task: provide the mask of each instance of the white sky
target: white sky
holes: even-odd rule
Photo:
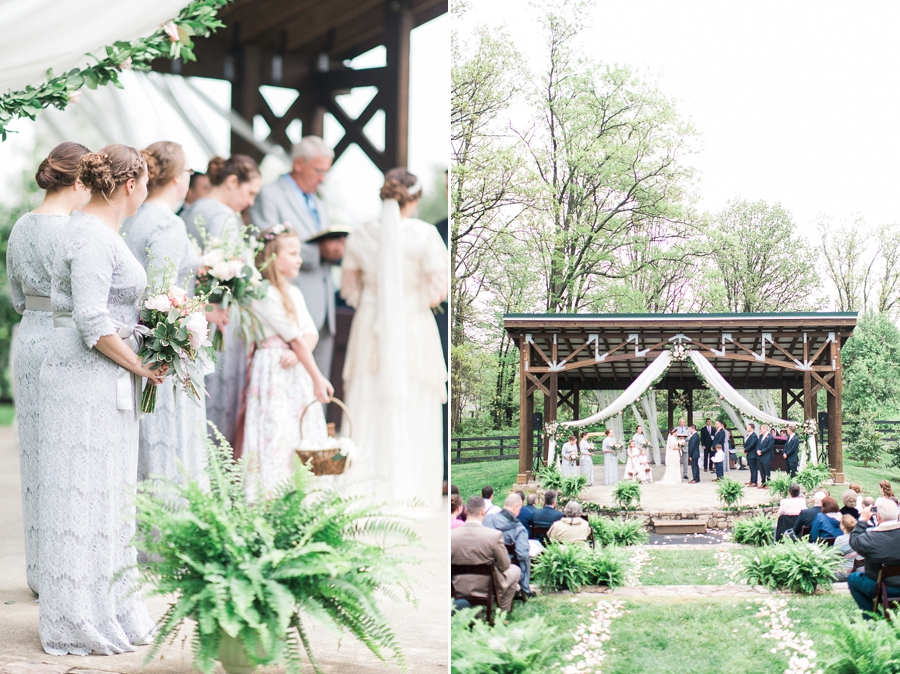
[[[627,64],[647,71],[684,117],[692,120],[699,134],[700,153],[690,161],[701,171],[697,187],[703,209],[718,210],[732,197],[779,202],[792,212],[802,232],[815,239],[814,220],[818,213],[840,216],[861,212],[870,225],[900,221],[895,193],[898,175],[900,104],[900,44],[896,33],[900,20],[900,3],[874,0],[866,3],[756,0],[740,3],[717,0],[621,0],[617,2],[598,2],[590,26],[579,39],[584,55],[609,63]],[[535,11],[519,0],[471,0],[466,22],[505,23],[517,47],[535,66],[544,56]]]

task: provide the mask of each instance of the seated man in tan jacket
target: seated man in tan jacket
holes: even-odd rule
[[[510,611],[521,573],[519,566],[512,566],[500,531],[483,526],[484,512],[484,499],[479,496],[468,498],[466,505],[467,518],[465,524],[451,531],[451,564],[478,565],[493,562],[495,575],[494,581],[498,589],[500,608],[505,611]],[[487,597],[488,588],[485,576],[460,575],[450,578],[454,588],[461,595]]]
[[[564,543],[584,542],[588,539],[591,529],[589,523],[582,518],[583,511],[581,505],[577,502],[573,500],[568,502],[564,509],[564,517],[553,524],[548,533],[548,538],[553,541]]]

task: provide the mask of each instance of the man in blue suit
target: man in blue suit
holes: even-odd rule
[[[727,434],[723,423],[717,420],[715,423],[715,432],[712,444],[713,448],[720,444],[724,449],[726,448]],[[723,470],[728,464],[728,455],[726,450],[725,460],[723,463]]]
[[[759,438],[755,431],[755,424],[748,423],[743,445],[751,475],[751,479],[747,486],[758,487],[757,479],[758,471],[758,454],[757,449],[759,442]]]
[[[706,418],[705,424],[700,433],[700,439],[703,450],[703,464],[704,472],[706,472],[710,469],[711,457],[711,452],[713,445],[714,430],[712,426],[712,422],[710,418]]]
[[[792,477],[796,475],[799,462],[799,437],[796,435],[794,426],[788,426],[788,439],[783,449],[783,455],[786,461],[788,470]]]
[[[694,424],[689,427],[689,434],[687,444],[687,448],[688,460],[691,466],[692,474],[692,479],[689,484],[700,483],[700,437]]]
[[[764,424],[760,427],[762,432],[757,445],[758,459],[758,463],[760,475],[760,481],[759,488],[763,489],[767,489],[770,475],[770,470],[773,457],[774,445],[774,438],[768,425]]]

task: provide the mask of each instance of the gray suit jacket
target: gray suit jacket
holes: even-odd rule
[[[297,231],[302,241],[325,229],[330,225],[325,205],[318,196],[314,196],[320,220],[318,225],[308,209],[290,175],[283,175],[278,180],[263,187],[250,210],[252,224],[262,230],[280,223],[289,225]],[[324,330],[331,334],[335,334],[335,289],[330,272],[331,262],[321,260],[317,244],[303,244],[301,253],[303,261],[302,268],[294,283],[301,290],[308,309],[320,333]]]
[[[501,593],[509,584],[503,573],[509,568],[510,563],[501,532],[485,526],[479,522],[467,522],[463,525],[451,531],[451,564],[476,565],[494,562],[495,581]],[[477,596],[486,596],[487,592],[486,578],[468,575],[461,575],[450,579],[454,587],[462,595]]]

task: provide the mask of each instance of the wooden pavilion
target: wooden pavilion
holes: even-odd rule
[[[322,135],[325,111],[331,113],[346,132],[334,149],[337,158],[354,142],[382,172],[407,164],[409,77],[409,37],[412,29],[448,11],[448,0],[234,0],[218,13],[226,27],[196,43],[197,62],[184,63],[160,59],[152,64],[155,71],[228,80],[232,83],[232,108],[248,121],[260,114],[270,129],[268,141],[284,147],[289,155],[291,144],[286,131],[293,120],[300,119],[303,135]],[[334,97],[355,87],[375,87],[378,92],[360,115],[353,119],[338,104]],[[264,85],[292,88],[300,95],[281,117],[274,113],[259,90]],[[381,45],[386,46],[386,66],[355,70],[347,67],[344,62]],[[379,151],[363,131],[378,110],[384,111],[385,148]],[[261,152],[252,144],[232,132],[231,152],[247,154],[261,161]]]
[[[817,392],[825,390],[827,398],[827,459],[836,481],[842,482],[841,349],[856,325],[857,313],[767,313],[759,314],[506,314],[503,325],[520,350],[520,460],[518,482],[523,483],[532,478],[534,396],[540,392],[544,397],[544,424],[556,421],[559,405],[567,405],[578,419],[581,391],[624,390],[665,347],[680,342],[700,350],[735,389],[775,389],[781,391],[781,415],[784,419],[795,405],[803,406],[803,419],[818,418]],[[675,361],[657,386],[668,391],[668,426],[672,427],[675,395],[685,400],[688,424],[693,423],[693,391],[704,386],[689,363]],[[544,444],[544,460],[547,456],[548,441]]]

